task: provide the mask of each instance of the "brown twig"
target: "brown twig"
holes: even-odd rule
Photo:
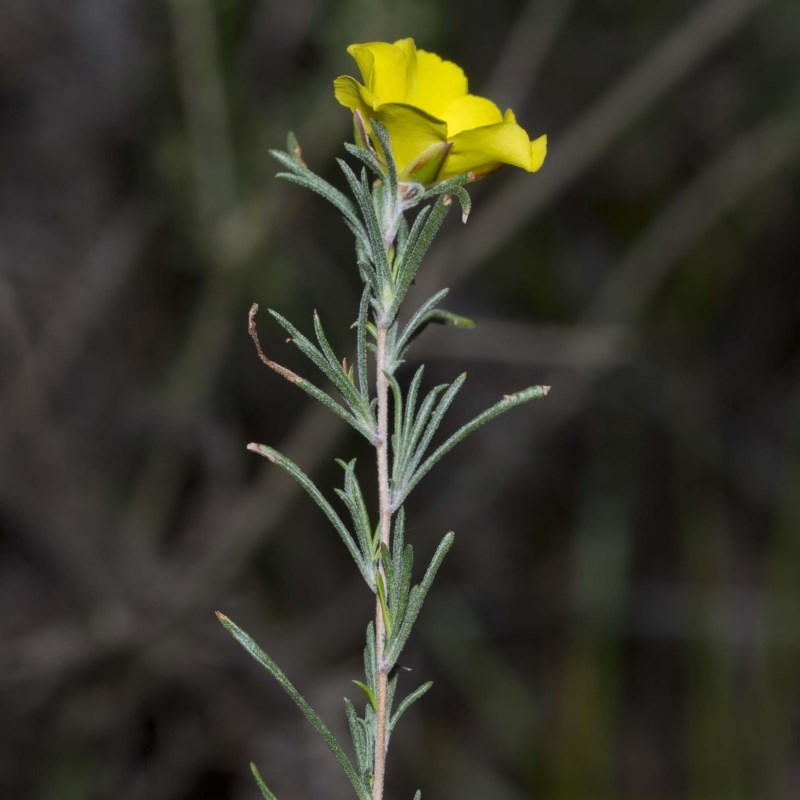
[[[297,383],[303,380],[299,376],[266,356],[261,347],[257,331],[255,316],[258,311],[259,307],[257,303],[253,303],[248,314],[248,332],[255,345],[257,353],[263,363],[286,379],[293,383]]]

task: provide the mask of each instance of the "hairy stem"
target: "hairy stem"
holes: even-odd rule
[[[386,374],[386,342],[387,328],[384,322],[377,327],[376,386],[378,405],[378,438],[376,447],[379,495],[380,538],[382,547],[390,548],[391,522],[388,451],[388,398],[389,386]],[[375,737],[374,775],[373,782],[373,800],[382,800],[383,795],[385,768],[387,716],[387,694],[388,672],[384,660],[385,642],[385,625],[380,599],[376,596],[375,628],[376,634],[377,708],[377,723]],[[379,570],[385,581],[383,566],[379,564]]]

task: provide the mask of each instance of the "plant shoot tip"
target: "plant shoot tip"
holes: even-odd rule
[[[246,446],[248,450],[253,452],[266,458],[272,463],[275,463],[275,459],[273,455],[269,453],[264,445],[257,443],[250,443]]]

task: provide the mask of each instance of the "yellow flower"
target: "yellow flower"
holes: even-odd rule
[[[364,84],[349,76],[341,76],[334,81],[336,100],[366,118],[378,120],[387,128],[402,181],[414,178],[424,174],[423,182],[429,184],[469,172],[480,178],[508,164],[533,172],[540,168],[546,155],[546,135],[531,141],[509,108],[504,115],[491,100],[468,93],[467,79],[461,68],[433,53],[417,49],[412,38],[406,38],[392,44],[381,42],[349,45],[348,51],[359,67]],[[432,163],[436,174],[430,175]]]

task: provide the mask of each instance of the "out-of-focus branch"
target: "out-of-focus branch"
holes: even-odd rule
[[[597,367],[607,368],[628,359],[636,346],[629,331],[624,326],[610,325],[542,325],[476,318],[479,335],[474,336],[468,331],[437,332],[437,336],[422,336],[415,348],[415,358],[421,361],[440,358],[473,361],[489,361],[500,364],[542,365],[557,368],[591,369]],[[515,342],[514,348],[509,348],[509,342]]]
[[[650,107],[663,95],[689,74],[712,50],[726,40],[764,0],[708,0],[704,4],[612,88],[562,136],[556,139],[543,169],[534,178],[522,173],[511,178],[502,190],[494,193],[464,231],[460,231],[456,241],[452,236],[431,252],[428,269],[421,273],[416,289],[420,297],[428,297],[441,282],[454,284],[462,280],[570,185],[587,169]]]
[[[780,119],[743,134],[724,154],[696,177],[654,220],[638,238],[615,270],[608,278],[584,315],[587,321],[596,322],[622,319],[630,322],[640,314],[680,260],[719,219],[724,213],[741,202],[759,185],[800,159],[800,122]]]
[[[620,269],[610,275],[578,323],[593,325],[613,319],[621,341],[631,341],[637,319],[680,263],[680,259],[729,211],[767,181],[773,180],[800,157],[797,145],[800,128],[795,121],[779,120],[765,124],[743,134],[724,152],[675,196],[640,235],[623,258]],[[573,377],[556,380],[547,374],[540,380],[557,385],[553,392],[560,400],[542,409],[537,419],[536,438],[541,441],[559,430],[583,409],[595,383],[614,362],[599,363],[597,370],[583,370]],[[530,448],[518,447],[507,451],[507,470],[520,469],[519,459],[529,458]],[[491,503],[492,492],[500,491],[501,486],[484,478],[481,483],[482,503]],[[528,428],[519,423],[518,437],[527,435]],[[754,488],[750,485],[742,485],[743,491],[750,495]],[[725,472],[728,466],[720,461],[715,467]],[[633,276],[631,287],[626,282]]]
[[[196,194],[200,219],[204,225],[216,226],[219,220],[237,201],[238,193],[233,146],[223,80],[218,63],[218,45],[211,5],[205,0],[168,0],[172,16],[177,58],[177,76],[189,134],[188,141],[191,150]]]
[[[209,265],[162,399],[174,411],[190,411],[202,407],[217,375],[233,329],[230,323],[241,283],[238,274],[241,264],[232,262],[227,251],[218,246],[226,219],[233,213],[239,197],[230,122],[226,106],[213,15],[208,0],[169,0],[175,40],[177,72],[192,159],[200,231],[209,254]],[[135,485],[122,527],[124,540],[140,545],[133,556],[140,560],[148,558],[144,546],[148,540],[159,539],[184,473],[184,458],[166,441],[154,448]]]
[[[41,331],[8,378],[0,403],[3,424],[0,428],[0,449],[3,453],[2,495],[8,512],[18,514],[25,540],[22,549],[33,553],[60,577],[89,595],[107,596],[114,593],[115,583],[97,550],[97,538],[107,531],[109,525],[96,484],[83,474],[85,466],[79,462],[66,425],[58,418],[50,402],[102,325],[109,324],[108,309],[124,286],[155,229],[155,220],[138,209],[130,206],[118,211],[71,281],[69,290],[53,317],[31,321]],[[42,484],[31,485],[16,467],[22,461],[33,462],[47,477],[45,503]],[[16,525],[8,529],[9,536],[15,536]]]
[[[543,64],[563,27],[574,4],[574,0],[529,0],[511,26],[497,63],[489,80],[486,91],[481,94],[494,99],[502,108],[509,107],[520,112],[531,96]]]
[[[170,587],[170,602],[179,614],[210,597],[219,595],[250,555],[254,547],[284,516],[297,495],[296,483],[268,463],[260,469],[258,479],[250,483],[218,517],[205,522],[201,536],[203,546],[181,554],[181,585]],[[314,405],[308,407],[294,424],[281,444],[281,452],[303,464],[304,471],[312,474],[326,461],[347,430],[346,426],[339,424],[325,407]]]
[[[60,305],[58,313],[51,318],[31,320],[32,326],[40,330],[40,335],[17,366],[16,372],[8,375],[0,402],[3,424],[2,431],[6,436],[24,424],[36,424],[41,430],[43,421],[30,413],[31,406],[40,406],[65,379],[99,325],[108,322],[104,317],[112,300],[122,288],[131,271],[139,262],[139,258],[155,227],[154,220],[135,208],[127,207],[118,212],[71,281],[70,292]]]

